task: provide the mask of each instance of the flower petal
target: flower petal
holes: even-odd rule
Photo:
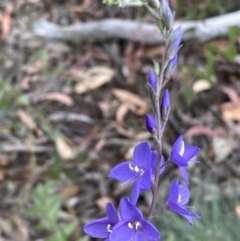
[[[129,241],[133,239],[135,233],[135,229],[131,228],[129,228],[127,224],[129,222],[125,220],[123,221],[122,221],[113,228],[113,231],[110,236],[110,240],[113,241]]]
[[[96,238],[108,238],[110,234],[107,229],[107,225],[111,224],[110,223],[110,220],[107,218],[100,218],[102,219],[98,219],[89,223],[84,226],[84,232],[90,236]]]
[[[182,135],[178,137],[178,138],[173,145],[172,150],[173,152],[177,152],[179,154],[181,151],[182,147],[184,144],[183,140],[183,136]]]
[[[183,185],[180,185],[178,186],[179,190],[179,197],[181,198],[178,198],[178,204],[180,205],[184,205],[184,204],[188,203],[190,196],[190,192],[187,186]]]
[[[186,160],[176,152],[174,151],[172,151],[171,154],[171,158],[172,162],[178,166],[188,166],[188,164],[187,160]]]
[[[110,203],[107,203],[106,209],[107,217],[111,222],[111,223],[115,225],[115,224],[119,222],[119,219],[118,214],[115,208],[112,203],[108,202]]]
[[[111,170],[108,176],[112,178],[114,178],[118,180],[123,183],[125,183],[137,177],[138,175],[138,174],[134,169],[134,163],[132,161],[128,161],[117,165]]]
[[[177,203],[178,199],[179,192],[178,187],[179,186],[178,183],[178,179],[175,179],[172,183],[170,188],[169,195],[167,202],[168,203]]]
[[[144,169],[150,165],[151,163],[151,150],[150,146],[148,142],[145,142],[141,143],[135,147],[133,155],[133,160],[135,164]]]
[[[120,202],[119,208],[120,214],[123,220],[135,221],[139,221],[143,219],[143,217],[141,211],[137,208],[130,202],[128,198],[124,197],[123,197]]]
[[[155,174],[155,170],[157,165],[158,156],[158,152],[155,150],[151,152],[151,157],[152,155],[151,162],[151,167],[153,171],[153,174]]]
[[[131,202],[135,205],[136,205],[139,195],[140,190],[140,186],[139,184],[140,180],[136,180],[133,185],[132,189]]]
[[[143,233],[145,239],[150,240],[159,240],[161,237],[159,232],[153,224],[148,221],[144,220],[141,223],[141,225]]]
[[[185,150],[183,154],[183,158],[187,160],[188,161],[189,161],[197,155],[200,149],[200,148],[194,146],[186,145],[185,148]]]
[[[133,241],[144,241],[144,239],[143,232],[139,230],[135,233],[135,235]]]
[[[187,185],[189,185],[189,181],[188,174],[185,167],[179,167],[180,171],[180,173],[183,179]]]
[[[144,173],[142,177],[140,179],[140,187],[141,191],[145,191],[150,189],[151,187],[151,179],[152,171],[150,167],[144,172]]]
[[[184,215],[198,217],[198,215],[192,212],[191,212],[184,207],[179,205],[175,203],[169,203],[170,210],[174,212],[178,213],[178,214],[183,216]]]

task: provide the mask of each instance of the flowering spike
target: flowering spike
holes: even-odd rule
[[[167,59],[173,59],[173,58],[177,53],[179,49],[182,37],[182,30],[180,25],[178,28],[173,31],[170,37],[170,43],[167,50]]]
[[[178,55],[176,54],[170,61],[165,72],[165,79],[168,80],[171,76],[176,67],[178,60]]]
[[[155,94],[156,91],[156,88],[157,80],[156,76],[152,68],[150,68],[148,74],[148,80],[151,87]]]
[[[170,109],[170,98],[169,91],[166,89],[163,96],[161,106],[161,112],[162,118],[165,122],[168,118],[168,117]]]

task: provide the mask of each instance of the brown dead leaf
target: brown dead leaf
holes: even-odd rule
[[[235,208],[235,212],[239,219],[240,217],[240,205],[236,205]]]
[[[81,81],[76,84],[74,90],[75,92],[79,94],[84,93],[91,90],[98,88],[108,82],[112,80],[113,76],[115,75],[115,71],[111,68],[104,66],[96,66],[98,67],[93,67],[88,70],[85,72],[82,71],[80,72],[75,71],[75,76],[74,73],[74,71],[71,71],[70,74],[71,76],[76,78],[76,80],[82,79],[81,80]]]
[[[125,104],[121,104],[117,110],[116,113],[116,119],[117,123],[122,124],[123,124],[124,120],[125,117],[129,110],[128,106]]]
[[[51,92],[53,93],[48,93],[40,95],[38,98],[38,100],[42,101],[43,100],[50,100],[59,102],[66,105],[67,106],[73,106],[74,102],[72,98],[68,95],[64,93],[56,92]]]
[[[0,169],[0,182],[4,180],[5,178],[5,171],[2,169]]]
[[[120,89],[113,89],[113,93],[120,101],[126,105],[128,109],[129,109],[134,113],[138,115],[143,115],[147,113],[148,107],[147,103],[142,98],[137,95],[130,92],[126,90]]]
[[[44,66],[43,61],[39,60],[37,60],[37,61],[33,63],[30,65],[24,66],[23,70],[29,75],[37,74],[38,73],[42,70]]]
[[[225,86],[222,86],[220,87],[223,92],[228,95],[229,98],[233,105],[234,104],[238,104],[236,103],[240,102],[240,99],[236,90],[233,89]]]
[[[11,27],[12,20],[11,15],[13,8],[13,6],[12,5],[8,5],[5,11],[0,18],[0,28],[1,32],[0,37],[2,39],[7,38],[5,37],[9,34]]]
[[[21,81],[20,85],[21,85],[22,90],[29,90],[30,86],[29,84],[30,80],[30,76],[28,75],[26,76],[24,76]]]
[[[70,142],[65,136],[61,135],[59,135],[56,140],[55,144],[58,152],[61,157],[62,158],[66,160],[70,160],[74,158],[76,156],[76,152],[74,147],[70,144]]]
[[[39,129],[36,123],[33,118],[21,109],[19,109],[18,111],[17,109],[17,114],[19,118],[29,129],[34,130],[35,130],[38,136],[42,136],[43,134],[41,130],[42,129]]]
[[[212,129],[211,128],[198,125],[197,125],[195,126],[194,126],[188,129],[188,130],[185,134],[186,137],[189,137],[201,135],[205,135],[213,137],[214,136],[220,136],[222,133],[220,131]]]
[[[231,102],[230,105],[226,105],[226,103],[222,105],[221,106],[222,115],[227,119],[233,120],[240,121],[240,102],[234,105],[231,105]]]
[[[198,80],[194,83],[192,89],[193,87],[193,92],[195,93],[199,93],[203,91],[208,90],[211,88],[211,85],[207,80],[201,79],[199,80]]]
[[[62,191],[63,192],[63,196],[66,203],[70,198],[71,198],[75,196],[79,193],[80,189],[79,186],[75,185],[68,185],[70,186],[65,186]]]
[[[106,210],[106,207],[107,203],[111,202],[112,203],[113,203],[113,199],[107,196],[103,197],[99,198],[101,199],[96,200],[96,204],[100,209],[101,210]]]

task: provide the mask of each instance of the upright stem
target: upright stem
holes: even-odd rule
[[[165,64],[166,58],[166,52],[165,50],[162,56],[162,61],[160,73],[159,80],[157,84],[156,96],[155,103],[155,108],[157,119],[157,144],[158,158],[157,165],[155,173],[154,183],[153,194],[152,202],[150,207],[148,215],[147,220],[150,220],[152,218],[155,208],[157,201],[159,190],[158,185],[159,187],[159,178],[160,166],[162,155],[162,129],[161,125],[162,125],[161,121],[160,102],[160,95],[164,79]]]

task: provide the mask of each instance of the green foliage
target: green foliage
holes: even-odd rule
[[[35,228],[38,231],[47,231],[51,233],[50,237],[45,240],[50,241],[64,241],[69,240],[69,238],[75,229],[76,225],[76,222],[66,223],[60,223],[58,220],[58,214],[61,208],[62,204],[62,195],[53,191],[56,189],[56,182],[48,182],[45,184],[40,184],[32,191],[33,203],[31,207],[27,211],[26,215],[31,218],[37,219],[39,220]]]
[[[196,197],[193,203],[197,208],[197,211],[201,214],[202,218],[201,220],[195,219],[192,227],[188,225],[187,221],[174,213],[169,212],[163,213],[160,217],[156,218],[156,222],[157,226],[161,232],[163,239],[161,240],[170,241],[231,241],[240,240],[240,236],[239,229],[240,221],[234,211],[236,206],[239,202],[239,200],[227,198],[223,199],[215,199],[210,202],[205,203],[202,199],[198,200],[201,196],[200,194],[199,197]]]
[[[118,5],[122,7],[133,6],[141,6],[147,4],[145,3],[141,0],[103,0],[104,5],[105,4],[112,5]]]

